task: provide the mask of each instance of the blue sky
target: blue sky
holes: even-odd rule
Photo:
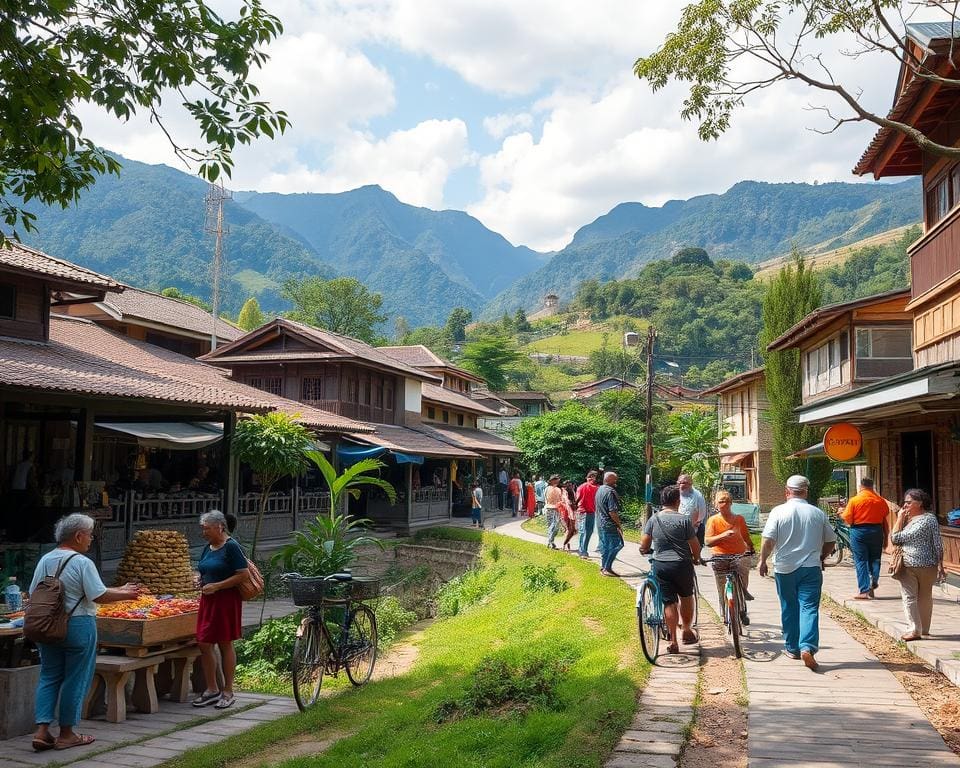
[[[678,117],[684,89],[672,85],[654,94],[631,74],[636,57],[653,51],[677,22],[682,4],[655,0],[483,0],[272,0],[268,7],[284,21],[285,33],[269,47],[270,61],[254,78],[271,104],[288,110],[294,127],[277,141],[262,140],[237,152],[233,188],[281,192],[337,192],[377,183],[410,204],[465,210],[513,242],[546,251],[564,246],[577,229],[625,200],[655,205],[700,194],[723,192],[739,180],[786,181],[861,181],[849,173],[875,130],[869,125],[849,125],[826,137],[810,129],[824,127],[823,115],[807,108],[826,103],[823,96],[787,83],[754,94],[719,141],[705,144],[696,137],[696,126]],[[83,115],[90,135],[107,147],[133,159],[178,165],[160,131],[143,119],[123,127],[93,112]],[[897,65],[890,61],[834,58],[830,63],[870,108],[883,112],[889,107]],[[172,101],[163,117],[178,138],[189,143],[192,129],[188,116]],[[849,40],[827,41],[834,51]],[[222,0],[227,15],[234,0]]]

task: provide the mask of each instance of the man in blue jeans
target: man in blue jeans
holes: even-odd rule
[[[603,479],[603,484],[596,492],[595,501],[597,530],[601,535],[601,576],[615,576],[619,575],[612,568],[617,555],[624,545],[620,515],[620,501],[615,489],[619,478],[615,472],[605,472]]]
[[[836,539],[835,533],[823,511],[806,501],[810,483],[803,475],[794,475],[787,479],[785,493],[786,501],[772,510],[763,529],[759,573],[762,577],[768,574],[768,559],[775,550],[774,572],[781,609],[781,621],[786,655],[794,659],[801,659],[809,669],[816,670],[818,666],[815,657],[819,647],[819,605],[821,596],[823,559],[833,551]]]

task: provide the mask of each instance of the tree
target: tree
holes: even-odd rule
[[[513,340],[502,336],[486,336],[466,344],[463,349],[459,365],[483,378],[491,390],[498,391],[506,389],[509,382],[523,365],[524,359]]]
[[[671,413],[667,421],[667,431],[662,441],[662,447],[669,453],[670,462],[690,474],[696,486],[703,490],[710,490],[718,483],[720,464],[719,453],[729,435],[726,429],[722,431],[715,411],[689,410]]]
[[[278,19],[265,10],[261,0],[243,0],[237,20],[228,21],[203,0],[92,2],[63,1],[55,3],[7,3],[0,17],[0,37],[3,51],[0,64],[0,215],[8,228],[31,230],[36,217],[23,208],[26,203],[69,206],[104,173],[120,173],[120,162],[85,136],[78,111],[89,104],[124,122],[143,112],[163,130],[178,156],[188,164],[199,163],[199,174],[211,182],[232,171],[232,149],[265,134],[272,137],[288,127],[286,115],[260,100],[250,74],[267,60],[262,49],[283,31]],[[179,145],[168,127],[168,110],[177,100],[194,121],[204,147],[191,148]]]
[[[188,302],[197,306],[208,312],[212,312],[212,306],[202,299],[196,296],[185,293],[176,287],[168,287],[161,290],[160,294],[168,298],[172,298]]]
[[[774,474],[781,483],[793,474],[807,474],[810,481],[809,498],[815,503],[831,473],[831,463],[824,459],[787,459],[788,455],[814,444],[821,439],[820,430],[810,426],[800,426],[793,411],[801,404],[802,386],[800,352],[796,349],[769,351],[767,345],[821,305],[821,290],[816,274],[807,266],[802,256],[794,252],[792,264],[787,264],[771,282],[764,297],[762,308],[762,325],[759,341],[765,368],[766,390],[769,406],[767,417],[770,422],[773,441],[772,461]]]
[[[343,277],[326,280],[312,276],[300,281],[293,279],[284,282],[282,296],[293,303],[294,309],[283,315],[297,321],[374,344],[381,340],[376,327],[386,321],[386,315],[378,313],[383,303],[381,294],[370,291],[355,278]]]
[[[444,328],[433,326],[423,326],[410,331],[397,342],[403,345],[424,345],[435,354],[444,359],[450,359],[453,354],[452,344]]]
[[[646,398],[644,392],[631,387],[625,388],[612,388],[598,394],[589,405],[590,408],[599,412],[612,422],[616,422],[628,420],[634,421],[642,425],[646,420]]]
[[[401,345],[405,344],[404,339],[411,331],[410,325],[404,316],[397,316],[394,321],[394,338],[396,343]]]
[[[671,261],[673,265],[687,265],[713,267],[714,265],[708,254],[703,248],[695,247],[688,247],[677,250],[672,256]]]
[[[902,34],[906,21],[900,0],[699,0],[685,7],[677,28],[653,54],[636,60],[634,73],[657,91],[673,79],[690,85],[681,111],[683,119],[698,119],[701,140],[716,139],[728,129],[733,112],[755,92],[785,81],[800,82],[827,95],[843,107],[843,114],[834,114],[834,106],[818,107],[832,125],[821,132],[831,133],[847,123],[868,122],[900,132],[926,153],[960,159],[960,148],[942,144],[903,120],[895,120],[867,109],[861,91],[843,83],[840,65],[830,63],[830,50],[821,41],[836,39],[837,34],[850,37],[850,46],[838,52],[858,63],[881,57],[895,60],[907,67],[908,78],[954,88],[960,84],[956,67],[940,68],[955,53],[951,44],[948,55],[917,58]],[[950,29],[958,28],[958,6],[954,3],[927,3],[938,8],[939,18]]]
[[[513,325],[516,333],[522,333],[531,331],[532,327],[523,308],[518,308],[514,314]]]
[[[450,313],[446,322],[445,331],[451,342],[456,343],[466,340],[466,327],[471,321],[473,317],[471,310],[462,307],[455,307]]]
[[[277,481],[284,477],[296,477],[303,474],[307,467],[307,453],[313,442],[313,435],[307,428],[296,422],[287,414],[280,412],[272,412],[262,415],[255,415],[238,421],[231,443],[231,450],[238,460],[248,465],[259,476],[261,493],[257,519],[249,557],[254,560],[261,526],[271,490]]]
[[[576,402],[568,401],[562,408],[538,417],[523,420],[514,431],[514,439],[521,452],[523,462],[533,471],[542,475],[559,474],[566,479],[578,480],[591,468],[603,467],[617,472],[620,478],[618,489],[624,496],[637,496],[643,486],[645,468],[643,462],[644,450],[642,433],[630,422],[614,423],[602,414]]]
[[[252,331],[262,326],[267,321],[256,298],[251,296],[244,304],[239,314],[237,321],[237,325],[245,331]]]
[[[629,380],[635,378],[639,373],[642,366],[637,356],[622,349],[612,349],[609,340],[609,333],[603,333],[600,348],[593,350],[589,353],[589,366],[592,374],[598,379],[612,376]]]

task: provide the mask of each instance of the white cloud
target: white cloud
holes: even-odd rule
[[[296,163],[287,171],[268,174],[256,188],[262,191],[297,192],[303,191],[324,192],[338,192],[368,184],[378,184],[408,203],[437,208],[443,206],[443,190],[450,173],[473,161],[468,145],[467,127],[462,120],[426,120],[408,130],[394,131],[380,141],[357,131],[340,141],[324,169],[318,170]]]
[[[484,128],[489,135],[496,139],[503,139],[506,135],[519,132],[523,130],[531,128],[533,124],[533,118],[531,114],[524,112],[515,114],[503,113],[484,118],[483,123]]]

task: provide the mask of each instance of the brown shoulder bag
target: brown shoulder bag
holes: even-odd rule
[[[33,591],[25,609],[23,631],[25,638],[35,643],[56,644],[64,641],[67,635],[68,621],[70,617],[82,601],[83,596],[68,613],[65,609],[65,589],[60,577],[65,567],[78,552],[62,559],[54,576],[46,575]]]

